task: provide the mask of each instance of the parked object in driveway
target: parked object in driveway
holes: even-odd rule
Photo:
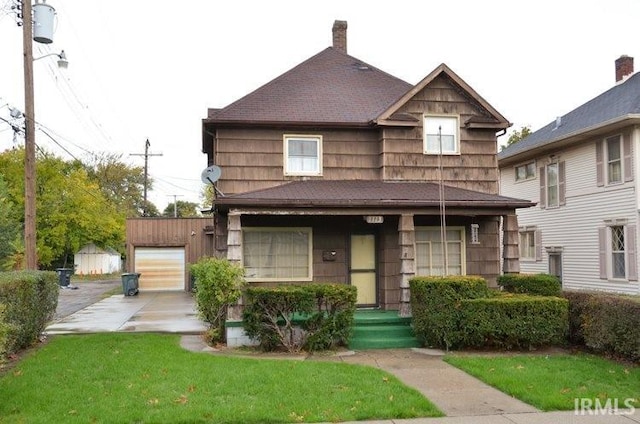
[[[139,273],[122,273],[122,284],[123,292],[125,296],[133,296],[138,294],[139,290],[139,277],[142,275]]]

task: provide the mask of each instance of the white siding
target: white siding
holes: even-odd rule
[[[566,205],[556,208],[542,209],[538,206],[517,211],[519,226],[536,226],[541,232],[543,251],[542,261],[521,261],[520,268],[523,273],[549,272],[548,255],[545,249],[551,247],[562,247],[563,286],[567,289],[581,289],[604,290],[634,294],[640,294],[640,285],[637,281],[623,282],[600,279],[599,266],[598,228],[605,225],[605,220],[614,219],[626,220],[627,225],[638,225],[638,215],[636,186],[635,181],[638,177],[637,167],[634,173],[634,181],[607,187],[597,187],[596,180],[595,153],[595,140],[557,153],[557,159],[566,163]],[[535,179],[516,183],[513,165],[501,170],[501,194],[538,202],[540,194],[540,185],[539,174]],[[548,162],[549,156],[536,158],[538,173],[540,168]],[[634,148],[634,154],[639,150]]]

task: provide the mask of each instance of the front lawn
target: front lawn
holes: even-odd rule
[[[26,422],[31,423],[72,422],[129,423],[170,422],[263,423],[307,422],[405,418],[443,415],[417,391],[406,386],[389,374],[374,368],[347,364],[309,361],[252,359],[220,356],[185,351],[179,345],[179,335],[117,334],[56,336],[43,348],[36,350],[0,376],[0,423]]]
[[[445,361],[478,378],[488,384],[533,406],[545,411],[558,410],[574,410],[577,401],[579,406],[582,399],[589,399],[594,405],[597,398],[602,406],[609,400],[613,406],[616,401],[621,409],[626,408],[625,401],[631,402],[635,408],[640,407],[640,367],[630,365],[626,366],[594,355],[580,354],[525,355],[521,354],[493,356],[452,354],[445,357]]]

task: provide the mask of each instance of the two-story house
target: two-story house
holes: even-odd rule
[[[256,284],[316,282],[338,282],[358,287],[358,305],[409,313],[408,279],[416,275],[469,274],[485,276],[492,285],[500,273],[500,221],[504,216],[505,270],[518,271],[516,208],[532,206],[531,202],[498,195],[497,135],[511,124],[444,63],[414,86],[347,54],[346,21],[335,21],[333,28],[333,44],[265,85],[222,109],[210,109],[203,121],[203,148],[209,164],[221,168],[214,204],[216,251],[245,266],[247,281]]]
[[[640,195],[636,176],[640,163],[640,75],[633,73],[633,57],[623,56],[616,60],[616,85],[610,89],[500,152],[498,156],[501,176],[501,194],[527,199],[537,203],[537,207],[518,210],[521,271],[531,273],[546,272],[560,276],[565,289],[581,289],[602,290],[640,295],[640,284],[638,280],[638,212],[640,208]]]

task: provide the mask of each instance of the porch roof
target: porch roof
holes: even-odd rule
[[[365,208],[438,207],[440,203],[439,184],[427,182],[407,182],[360,180],[341,180],[337,181],[321,180],[291,181],[275,187],[216,198],[215,203],[219,209],[225,210],[235,207],[303,208],[313,207],[318,208]],[[514,209],[535,206],[531,201],[446,186],[443,189],[446,207]]]

